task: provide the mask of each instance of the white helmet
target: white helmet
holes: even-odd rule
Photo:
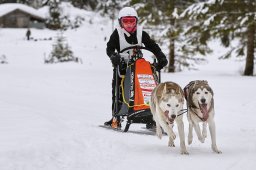
[[[118,19],[120,20],[122,17],[129,16],[133,16],[137,18],[138,20],[138,16],[137,13],[134,8],[130,7],[125,7],[121,9],[119,13]]]

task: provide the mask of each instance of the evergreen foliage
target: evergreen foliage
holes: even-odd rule
[[[156,0],[152,1],[148,0],[131,0],[131,4],[133,4],[138,11],[140,17],[142,21],[147,27],[150,26],[150,32],[154,31],[154,35],[158,35],[159,40],[158,41],[163,44],[167,44],[167,47],[169,52],[167,55],[169,59],[169,64],[166,72],[174,72],[180,70],[184,67],[191,67],[191,61],[186,61],[193,59],[188,57],[184,52],[183,54],[184,48],[183,50],[184,39],[182,35],[183,29],[187,27],[189,23],[179,19],[179,14],[189,5],[195,1],[193,0],[181,0],[177,1],[173,0]],[[196,60],[199,61],[201,60]]]
[[[227,48],[227,53],[219,57],[226,60],[232,56],[244,57],[246,61],[244,75],[253,75],[254,63],[254,59],[256,51],[256,0],[69,0],[76,7],[88,10],[93,10],[99,12],[104,15],[108,15],[112,22],[112,29],[114,29],[114,24],[117,19],[118,13],[123,6],[132,6],[137,10],[139,17],[139,21],[144,27],[163,48],[164,51],[169,51],[167,55],[169,60],[167,71],[170,72],[181,70],[185,67],[190,69],[194,68],[194,64],[205,60],[196,54],[206,55],[211,52],[207,42],[213,39],[219,39],[223,46]],[[49,29],[59,29],[64,30],[69,27],[74,28],[79,27],[84,18],[77,18],[76,21],[70,21],[67,16],[61,16],[62,12],[59,5],[62,0],[43,0],[49,7],[50,17],[46,23]],[[29,4],[32,0],[0,0],[0,4],[9,2]]]
[[[99,2],[97,10],[104,16],[107,15],[111,19],[112,23],[112,30],[114,30],[114,24],[118,17],[118,14],[122,7],[129,5],[129,0],[104,0]]]
[[[74,5],[76,7],[83,9],[92,10],[96,10],[97,7],[100,2],[99,0],[70,0],[73,6]]]
[[[205,44],[207,48],[207,41],[211,38],[219,38],[225,47],[230,47],[230,50],[223,56],[220,58],[228,58],[233,55],[240,56],[244,56],[247,47],[247,53],[246,60],[250,59],[248,64],[246,61],[245,75],[253,75],[253,61],[255,50],[256,38],[255,32],[256,26],[256,2],[249,0],[211,0],[213,1],[201,2],[192,5],[187,9],[182,14],[184,18],[188,18],[193,23],[186,32],[186,35],[195,35],[191,41],[188,41],[188,45],[194,46],[200,44]],[[231,46],[233,41],[238,41],[235,46]]]
[[[60,32],[57,36],[53,45],[53,48],[51,53],[48,59],[45,59],[45,63],[50,63],[63,62],[74,61],[78,62],[78,58],[74,57],[73,53],[70,47],[66,41],[66,38],[64,37],[62,32]]]
[[[33,0],[0,0],[0,4],[7,3],[16,3],[27,4],[27,5],[31,4],[32,1],[35,1]]]
[[[50,29],[56,30],[61,28],[61,20],[60,16],[61,14],[61,10],[59,6],[60,4],[59,0],[49,0],[48,2],[49,8],[49,12],[50,16],[46,22],[47,27]]]
[[[69,16],[63,14],[62,8],[60,6],[60,1],[58,0],[48,0],[47,4],[49,5],[49,12],[50,16],[47,20],[46,22],[46,26],[50,29],[57,30],[66,30],[70,28],[73,29],[77,28],[81,25],[84,20],[85,19],[81,16],[78,16],[74,19],[72,21],[69,17]]]

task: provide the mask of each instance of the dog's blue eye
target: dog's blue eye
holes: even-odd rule
[[[199,95],[200,93],[199,92],[195,93]]]
[[[169,107],[171,107],[171,105],[169,104],[166,105]]]

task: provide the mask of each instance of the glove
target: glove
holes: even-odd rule
[[[113,65],[115,66],[119,65],[121,57],[120,56],[118,53],[113,53],[110,57],[110,59]]]
[[[167,57],[161,57],[163,58],[159,58],[158,61],[157,65],[156,66],[156,70],[159,71],[162,69],[164,68],[162,67],[165,67],[168,63],[167,59],[165,58]]]

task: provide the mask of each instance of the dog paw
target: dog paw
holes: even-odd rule
[[[219,150],[218,149],[216,146],[212,146],[212,150],[218,154],[219,154],[223,153]]]
[[[198,140],[202,143],[204,143],[205,139],[206,138],[201,137],[203,138],[198,138]]]
[[[213,151],[217,153],[218,154],[219,154],[223,153],[219,150],[217,150]]]
[[[189,155],[189,152],[185,149],[183,150],[181,150],[181,154],[184,155]]]
[[[169,140],[168,146],[171,147],[175,147],[175,145],[173,141]]]

